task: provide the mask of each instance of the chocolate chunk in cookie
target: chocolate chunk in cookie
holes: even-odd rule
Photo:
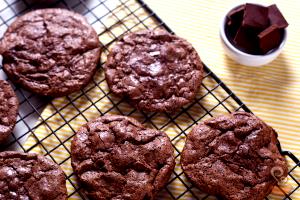
[[[2,144],[5,142],[12,132],[16,122],[18,111],[19,103],[15,93],[9,83],[3,80],[0,80],[0,102],[1,100],[0,107],[0,144]]]
[[[146,30],[126,35],[113,47],[108,56],[107,62],[104,67],[107,81],[109,86],[113,93],[127,98],[130,103],[140,110],[161,112],[166,111],[172,111],[179,108],[193,100],[202,80],[203,74],[203,66],[197,53],[190,43],[183,39],[162,30],[156,31],[150,31]]]
[[[9,26],[0,43],[0,53],[3,57],[3,68],[11,80],[15,83],[19,84],[26,89],[38,94],[48,96],[63,96],[79,90],[89,82],[96,70],[100,55],[100,43],[96,32],[87,22],[84,17],[76,13],[63,9],[48,9],[36,10],[19,17]]]
[[[271,191],[277,181],[287,176],[288,169],[286,161],[279,151],[277,146],[278,142],[276,132],[261,120],[252,114],[244,112],[236,112],[231,114],[219,116],[205,121],[194,127],[187,137],[186,143],[181,156],[181,164],[184,172],[189,179],[201,190],[210,194],[219,196],[223,199],[230,200],[263,200]]]
[[[86,193],[90,199],[98,200],[103,199],[116,199],[153,200],[167,182],[174,168],[175,162],[173,152],[173,148],[169,138],[165,133],[155,130],[146,128],[134,119],[129,117],[114,115],[103,116],[84,125],[77,133],[72,143],[71,149],[72,165]]]
[[[60,167],[52,161],[48,159],[43,156],[31,153],[23,153],[10,151],[0,152],[0,199],[11,200],[16,200],[14,199],[23,200],[66,200],[67,198],[66,182],[64,174]]]

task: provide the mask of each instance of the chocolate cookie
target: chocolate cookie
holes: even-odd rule
[[[149,200],[153,200],[157,194],[164,186],[167,182],[174,168],[175,162],[172,145],[169,138],[165,133],[155,130],[146,128],[133,118],[115,115],[103,116],[84,125],[77,133],[72,143],[71,150],[72,165],[74,170],[83,186],[86,193],[90,199],[99,200],[120,199]]]
[[[0,131],[0,144],[4,143],[11,133],[12,132],[16,122],[18,111],[18,109],[19,105],[18,100],[14,91],[11,87],[9,83],[3,80],[0,80]]]
[[[147,30],[129,34],[125,36],[113,47],[108,56],[107,62],[104,67],[107,81],[109,86],[113,93],[127,98],[130,103],[140,110],[161,112],[166,111],[172,111],[192,101],[194,98],[202,80],[203,74],[203,66],[197,53],[190,43],[183,39],[164,31],[150,31]]]
[[[223,199],[230,200],[261,200],[269,194],[277,181],[287,176],[287,165],[286,161],[277,148],[277,133],[260,119],[249,113],[243,112],[236,112],[231,114],[219,116],[205,121],[194,127],[187,137],[186,143],[181,156],[181,164],[184,172],[189,179],[201,190],[210,194],[219,196]]]
[[[100,55],[100,43],[96,32],[87,22],[84,17],[76,13],[67,10],[55,8],[56,9],[45,9],[32,11],[20,17],[9,26],[0,43],[0,52],[3,56],[3,68],[11,80],[34,93],[47,96],[63,96],[79,90],[89,82],[95,72]]]
[[[66,200],[67,198],[66,182],[64,174],[60,167],[52,161],[48,159],[43,156],[31,153],[23,153],[10,151],[0,152],[0,199],[11,200],[16,200],[14,199],[23,200]]]

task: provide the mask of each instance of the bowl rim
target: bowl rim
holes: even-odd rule
[[[275,55],[280,51],[281,51],[285,44],[287,39],[287,28],[285,28],[283,29],[284,33],[283,38],[280,44],[275,50],[270,53],[263,55],[256,55],[247,53],[240,50],[231,43],[228,39],[225,32],[225,24],[227,20],[227,14],[234,9],[240,6],[245,4],[246,3],[241,3],[239,4],[234,6],[226,10],[221,21],[220,26],[220,35],[222,39],[228,48],[238,54],[241,55],[251,58],[254,58],[271,57]],[[263,4],[256,3],[254,4],[265,6],[267,6]]]

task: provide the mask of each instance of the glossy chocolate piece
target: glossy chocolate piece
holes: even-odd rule
[[[265,54],[274,48],[278,47],[280,45],[282,38],[282,32],[280,28],[276,25],[272,25],[263,31],[258,35],[259,41],[259,45],[261,52],[261,53]]]
[[[248,28],[240,27],[236,34],[234,39],[234,43],[238,48],[247,53],[254,54],[258,54],[259,50],[258,42],[256,34],[256,32]]]
[[[228,18],[227,26],[228,25],[233,25],[240,24],[243,18],[244,13],[245,5],[240,5],[242,6],[239,6],[230,11],[227,16]]]
[[[276,24],[278,27],[279,28],[285,28],[289,25],[288,24],[287,22],[278,8],[275,4],[272,5],[268,7],[269,12],[268,16],[270,20],[271,25],[272,24]]]
[[[245,5],[242,5],[237,7],[228,13],[227,17],[226,30],[227,28],[226,32],[231,39],[233,39],[235,36],[238,30],[241,25],[243,18]]]
[[[262,30],[269,26],[268,9],[269,8],[258,5],[254,4],[249,4],[247,3],[245,7],[244,15],[242,25],[244,27],[248,27],[260,30]]]

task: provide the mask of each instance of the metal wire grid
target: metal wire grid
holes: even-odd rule
[[[110,92],[106,92],[102,86],[106,79],[97,80],[94,78],[90,84],[80,92],[66,97],[68,103],[60,107],[54,104],[50,98],[40,97],[23,90],[17,86],[14,88],[20,101],[20,109],[15,130],[9,142],[0,149],[5,150],[19,148],[25,152],[29,152],[36,147],[40,146],[48,157],[57,162],[53,156],[53,152],[62,147],[70,155],[69,149],[66,145],[66,141],[71,140],[76,131],[70,126],[72,132],[69,137],[62,141],[56,131],[68,124],[79,116],[88,121],[84,114],[84,112],[93,106],[102,116],[114,110],[123,115],[132,115],[137,112],[143,116],[143,123],[148,123],[154,128],[162,130],[172,124],[179,130],[178,134],[171,138],[176,154],[177,160],[180,155],[180,151],[176,145],[177,141],[185,137],[190,128],[199,121],[216,115],[219,111],[224,112],[230,112],[240,110],[251,112],[249,108],[205,65],[206,74],[203,81],[201,92],[196,98],[194,102],[182,108],[179,112],[172,114],[144,113],[133,108],[129,110],[123,108],[124,100],[115,97]],[[150,29],[163,28],[173,33],[169,27],[141,0],[97,0],[93,1],[75,0],[61,0],[46,4],[38,4],[33,2],[33,0],[0,0],[0,33],[3,33],[6,28],[15,18],[31,9],[42,7],[62,7],[76,11],[86,16],[95,29],[102,31],[97,32],[101,41],[104,46],[103,58],[101,64],[103,66],[108,50],[109,46],[124,34],[128,32],[143,28]],[[160,196],[169,199],[185,199],[187,192],[195,199],[209,199],[209,195],[200,193],[195,187],[185,180],[183,173],[174,171],[168,184]],[[300,162],[290,151],[282,151],[282,154],[296,164],[289,170],[289,176],[297,186],[287,193],[284,189],[278,187],[282,193],[283,199],[292,199],[291,195],[300,188],[300,184],[293,175],[294,171],[300,168]],[[71,178],[74,174],[66,174],[67,181],[74,187],[74,191],[68,194],[70,198],[77,193],[83,199],[87,199],[81,191],[80,187]],[[179,180],[186,189],[181,194],[174,194],[173,190],[169,187],[175,180]],[[44,124],[51,132],[50,134],[41,139],[34,133],[39,127]],[[62,113],[63,110],[70,105],[78,112],[71,119],[66,119]],[[59,115],[63,123],[58,126],[54,129],[48,124],[48,120],[55,115]],[[43,143],[51,136],[54,136],[59,141],[58,145],[49,150]],[[29,148],[25,148],[23,143],[29,135],[33,135],[37,142]],[[112,106],[105,111],[98,107],[97,103],[102,101],[106,98]],[[54,111],[51,116],[42,117],[42,111],[46,105],[51,106]],[[83,109],[78,108],[75,101],[84,97],[89,105]],[[104,95],[99,95],[98,99],[91,99],[89,92],[96,88]],[[158,126],[154,119],[163,114],[166,120],[162,125]],[[183,116],[189,121],[188,125],[183,127],[177,120]],[[207,106],[203,101],[209,97],[214,100],[213,105]],[[115,20],[107,24],[105,19],[110,16]],[[57,164],[62,165],[71,158],[67,157]],[[99,16],[99,7],[103,7],[106,11]],[[120,17],[119,13],[121,9],[126,10],[126,14]],[[7,78],[1,69],[2,77]],[[35,118],[39,118],[39,122],[35,123]],[[123,31],[115,31],[116,28],[120,30],[120,26]],[[101,65],[98,70],[101,71]],[[127,23],[130,19],[131,23]]]

